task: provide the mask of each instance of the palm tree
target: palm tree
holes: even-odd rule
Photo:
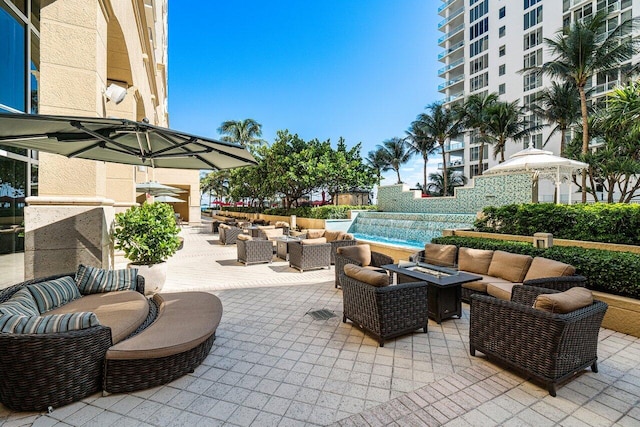
[[[405,133],[408,134],[406,138],[410,147],[409,150],[414,154],[419,154],[422,158],[424,162],[423,167],[423,184],[420,186],[425,192],[427,183],[427,167],[429,155],[434,153],[436,149],[436,140],[422,127],[420,122],[416,120],[417,121],[412,122],[409,128]]]
[[[365,159],[367,164],[376,171],[377,179],[377,183],[379,186],[382,178],[382,173],[391,169],[387,161],[384,150],[378,146],[378,149],[374,151],[370,151]]]
[[[538,130],[543,126],[529,126],[529,122],[524,118],[524,107],[519,106],[519,101],[509,102],[499,101],[488,108],[488,114],[487,133],[494,143],[494,160],[500,153],[500,163],[505,162],[504,153],[507,140],[511,139],[516,142],[531,134],[534,130]]]
[[[556,58],[534,69],[549,76],[574,83],[578,90],[580,100],[582,123],[582,155],[587,154],[589,146],[588,111],[586,95],[586,87],[595,75],[616,70],[625,62],[632,58],[640,46],[640,41],[637,37],[629,36],[636,25],[638,18],[626,20],[611,31],[606,30],[608,14],[602,10],[589,19],[582,21],[576,20],[571,27],[557,32],[553,39],[545,39],[545,43]],[[586,170],[582,170],[582,202],[586,203]]]
[[[427,188],[430,193],[436,196],[442,196],[452,194],[454,193],[454,188],[460,186],[465,185],[468,181],[467,177],[450,169],[445,171],[443,168],[442,172],[434,173],[429,174],[429,179],[430,181]],[[446,187],[446,193],[444,190]]]
[[[579,98],[575,96],[577,89],[573,82],[564,82],[560,83],[553,81],[551,86],[542,91],[538,99],[530,108],[533,113],[544,120],[549,124],[556,124],[542,146],[547,144],[553,135],[560,132],[560,156],[564,158],[565,150],[565,144],[566,134],[572,125],[576,124],[580,118],[580,105]]]
[[[217,132],[223,135],[221,139],[224,141],[238,143],[245,147],[249,145],[260,145],[266,142],[260,138],[262,135],[262,125],[251,118],[239,121],[230,120],[223,122]]]
[[[398,179],[397,183],[400,184],[402,183],[399,170],[402,165],[408,162],[412,155],[412,151],[409,151],[405,139],[396,137],[384,141],[382,146],[377,147],[382,150],[382,155],[389,167],[395,171]]]
[[[457,108],[456,112],[460,120],[463,127],[468,130],[475,130],[478,132],[479,152],[478,175],[482,175],[483,169],[484,144],[491,141],[487,136],[489,107],[495,104],[498,100],[498,96],[495,92],[489,94],[477,94],[471,95],[467,98],[462,106]]]
[[[445,144],[447,141],[458,136],[461,132],[459,121],[455,113],[443,106],[442,103],[433,103],[426,108],[430,110],[430,114],[421,113],[411,125],[411,130],[417,131],[426,138],[433,140],[439,146],[442,156],[444,184],[444,188],[448,189],[447,180],[449,176],[446,172],[447,170]],[[427,183],[426,168],[427,158],[427,154],[419,151],[425,161],[424,170],[424,186],[426,189]],[[434,150],[432,141],[430,153]],[[418,152],[414,147],[414,152]]]

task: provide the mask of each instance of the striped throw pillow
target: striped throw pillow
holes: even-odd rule
[[[0,315],[21,315],[30,316],[34,315],[36,316],[40,314],[35,300],[31,294],[25,287],[16,292],[6,301],[0,304]]]
[[[79,312],[75,313],[41,316],[7,315],[0,315],[0,330],[6,333],[29,334],[39,334],[63,332],[78,330],[100,325],[97,316],[91,312]]]
[[[137,274],[138,270],[134,268],[123,269],[119,270],[108,270],[87,266],[81,264],[78,269],[75,279],[78,288],[83,295],[115,291],[130,290],[135,290],[137,282]]]
[[[72,277],[66,276],[61,278],[44,282],[27,285],[27,288],[35,300],[40,314],[58,307],[81,297],[81,295]]]

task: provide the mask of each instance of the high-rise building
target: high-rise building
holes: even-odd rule
[[[448,106],[463,102],[471,94],[497,93],[501,100],[509,102],[520,100],[520,105],[529,106],[550,82],[549,77],[520,71],[525,68],[540,65],[553,59],[544,41],[545,37],[551,39],[563,28],[576,20],[588,18],[600,11],[606,10],[609,14],[607,26],[612,28],[627,19],[640,15],[640,0],[443,0],[438,12],[443,18],[438,27],[443,34],[437,42],[443,50],[437,56],[443,65],[438,72],[440,78],[445,79],[438,89],[444,96],[443,102]],[[479,146],[473,134],[467,134],[452,141],[446,149],[449,167],[471,178],[479,172]],[[618,84],[624,84],[629,77],[622,71],[594,76],[590,85],[592,99],[603,96]],[[530,145],[541,149],[552,128],[546,127],[519,143],[507,142],[505,158]],[[498,163],[491,146],[485,146],[482,165],[484,170]],[[560,137],[559,133],[551,138],[544,148],[559,155]],[[553,185],[540,187],[540,201],[553,201]],[[538,118],[530,114],[529,122],[542,124]],[[628,63],[638,63],[638,57]]]

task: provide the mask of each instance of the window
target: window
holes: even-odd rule
[[[476,6],[471,9],[470,14],[470,18],[469,22],[473,22],[483,16],[487,14],[488,10],[488,0],[484,0]]]
[[[471,78],[470,83],[470,91],[476,91],[487,86],[488,86],[488,73],[484,73],[479,75]]]
[[[470,57],[473,57],[484,51],[488,48],[488,36],[485,36],[471,43],[470,48]]]
[[[523,68],[530,68],[540,66],[542,65],[542,48],[535,51],[524,55],[523,60]]]
[[[540,73],[530,73],[523,75],[523,90],[526,91],[532,90],[541,86],[542,84],[542,79]]]
[[[26,111],[26,82],[25,77],[27,73],[25,56],[26,52],[25,39],[26,25],[12,13],[3,6],[0,6],[0,38],[3,42],[0,45],[0,63],[2,63],[0,70],[0,103],[11,108],[21,111]]]
[[[524,28],[525,30],[542,22],[542,6],[538,6],[538,7],[531,11],[524,14]]]
[[[506,47],[507,46],[503,45],[499,47],[499,55],[500,57],[505,56],[506,52]]]
[[[506,15],[506,7],[503,6],[503,7],[499,9],[499,19],[501,19],[505,17]]]
[[[541,134],[534,134],[524,138],[523,141],[523,148],[527,148],[531,145],[533,148],[542,149],[543,141],[543,135]]]
[[[470,166],[470,178],[472,178],[479,175],[478,171],[479,169],[477,164]],[[483,163],[483,171],[486,171],[488,168],[488,163]],[[485,152],[487,151],[487,147],[485,147]]]
[[[480,147],[471,147],[470,150],[470,160],[472,161],[476,161],[476,163],[479,159],[479,153]],[[483,160],[487,160],[488,158],[488,154],[489,150],[487,146],[485,144],[483,151]]]
[[[526,109],[530,109],[535,102],[539,99],[541,95],[540,91],[532,93],[523,96],[523,105]]]
[[[507,65],[503,64],[499,66],[499,75],[501,76],[506,74],[506,66]]]
[[[539,45],[543,42],[542,29],[541,27],[533,31],[524,35],[524,41],[523,48],[525,51]]]
[[[488,30],[488,18],[484,18],[483,20],[479,21],[471,26],[470,29],[470,40],[472,40],[487,32]]]
[[[471,61],[470,63],[470,67],[469,74],[474,74],[478,72],[487,68],[488,66],[488,55],[486,54],[476,59]]]
[[[542,0],[524,0],[524,8],[525,10],[530,7],[538,3],[541,3]]]
[[[505,94],[506,89],[506,85],[504,83],[499,85],[498,94],[501,95]]]
[[[505,36],[506,34],[506,28],[507,27],[503,26],[499,28],[499,37],[501,38]]]
[[[582,7],[574,11],[573,14],[574,21],[582,21],[590,18],[593,14],[593,8],[591,4]]]

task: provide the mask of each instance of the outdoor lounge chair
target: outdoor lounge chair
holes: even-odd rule
[[[246,265],[260,263],[271,263],[273,258],[273,245],[271,241],[267,240],[253,238],[247,235],[242,234],[238,236],[236,247],[237,245],[237,260],[245,264]]]
[[[545,384],[551,396],[556,396],[556,388],[557,384],[569,379],[575,374],[590,366],[593,372],[597,372],[597,355],[598,333],[607,308],[607,303],[596,300],[591,304],[565,314],[552,313],[533,308],[534,302],[539,295],[559,293],[559,291],[531,286],[515,285],[512,292],[511,301],[503,300],[489,296],[474,294],[471,298],[470,329],[469,333],[470,353],[474,357],[476,351],[480,351],[488,357],[499,361]]]
[[[230,226],[223,224],[219,224],[219,238],[220,242],[224,245],[235,244],[237,240],[237,236],[243,233],[242,229],[234,226]]]
[[[295,268],[303,272],[310,269],[322,268],[326,267],[331,268],[331,249],[332,247],[330,243],[307,243],[304,241],[296,242],[298,241],[288,242],[289,254],[289,263],[290,267]]]
[[[340,275],[343,293],[343,320],[345,324],[348,318],[355,324],[368,331],[376,338],[382,348],[385,340],[413,332],[418,329],[422,329],[426,334],[428,321],[428,309],[427,302],[428,284],[424,282],[414,282],[391,286],[376,286],[348,276],[343,271]],[[369,269],[370,273],[381,275],[385,273],[375,273]]]
[[[354,264],[360,266],[366,266],[371,269],[375,269],[379,270],[382,265],[393,264],[394,262],[393,258],[387,255],[374,251],[370,251],[370,246],[367,244],[355,246],[364,250],[361,255],[356,249],[337,249],[335,255],[335,288],[341,287],[340,278],[346,264]],[[393,277],[389,276],[390,283]],[[362,259],[362,256],[366,257],[368,259]],[[371,255],[366,255],[369,251]],[[365,247],[369,248],[368,252]]]

